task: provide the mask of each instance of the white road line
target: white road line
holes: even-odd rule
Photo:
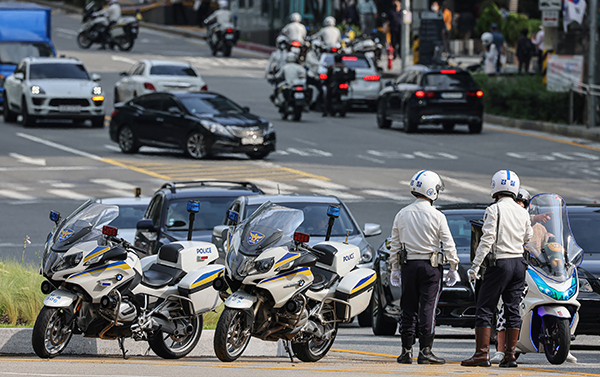
[[[317,143],[310,141],[298,138],[295,138],[294,140],[300,143],[312,146],[314,147],[317,146]]]
[[[56,143],[40,138],[27,134],[22,133],[18,132],[17,136],[45,145],[61,150],[74,154],[89,158],[94,160],[101,161],[102,159],[101,157],[85,152],[72,148]]]
[[[75,186],[75,184],[70,183],[66,182],[56,181],[49,181],[43,180],[39,183],[50,185],[52,187],[59,189],[67,189],[74,188]]]
[[[599,160],[600,158],[600,157],[586,153],[580,152],[576,152],[572,154],[575,155],[591,160]]]
[[[51,190],[47,190],[47,192],[53,195],[68,199],[79,200],[83,200],[90,199],[90,197],[88,196],[83,195],[71,190],[65,189],[49,189]]]
[[[116,197],[133,197],[133,191],[130,190],[130,191],[119,190],[119,189],[108,188],[103,190],[108,193],[110,195]]]
[[[441,202],[446,201],[460,203],[469,203],[470,201],[466,199],[452,196],[447,196],[449,195],[441,194],[439,199]]]
[[[113,61],[117,61],[133,65],[134,64],[138,63],[137,62],[136,60],[121,56],[113,55],[112,54],[111,58]]]
[[[450,159],[454,160],[458,159],[458,157],[451,154],[446,153],[442,152],[437,152],[438,155]]]
[[[316,149],[309,148],[305,150],[313,153],[313,155],[316,155],[326,157],[331,157],[332,155],[332,153]]]
[[[3,196],[11,199],[24,200],[32,200],[36,198],[16,191],[0,189],[0,196]]]
[[[277,150],[279,151],[272,152],[271,155],[280,155],[284,156],[289,155],[289,153],[285,151],[281,150]]]
[[[362,194],[363,193],[370,195],[382,197],[389,199],[390,199],[401,202],[412,201],[415,197],[411,197],[399,195],[389,192],[380,190],[362,190]]]
[[[22,155],[15,153],[9,153],[9,156],[14,158],[18,160],[19,162],[34,165],[42,166],[46,166],[46,160],[43,158],[38,158],[30,157]]]
[[[335,196],[341,199],[346,200],[362,200],[365,198],[364,197],[352,194],[350,194],[346,192],[328,189],[311,189],[311,191],[320,195],[329,196]]]
[[[73,36],[76,36],[77,34],[77,32],[73,30],[61,28],[56,28],[55,30],[62,33]]]
[[[107,186],[113,189],[128,191],[130,195],[136,187],[136,186],[129,183],[124,182],[111,179],[108,179],[100,178],[98,179],[91,179],[90,182],[101,185]]]
[[[599,173],[592,170],[586,169],[582,169],[581,172],[595,176],[596,176],[600,175]]]
[[[321,188],[331,190],[347,190],[348,188],[342,185],[337,184],[332,182],[324,181],[318,179],[312,178],[305,178],[297,180],[303,183]]]
[[[371,157],[362,155],[358,155],[357,157],[361,159],[362,159],[373,162],[381,164],[385,164],[385,161]]]
[[[388,158],[401,159],[413,159],[416,157],[411,154],[402,153],[394,151],[384,151],[368,150],[367,153],[378,157]]]
[[[252,182],[256,184],[258,187],[262,188],[266,187],[273,190],[277,193],[279,190],[283,193],[287,193],[297,191],[298,187],[291,185],[274,181],[262,179],[253,179]]]
[[[553,156],[568,160],[576,160],[577,158],[562,153],[556,152],[551,153]]]
[[[18,172],[27,171],[77,171],[81,170],[104,169],[126,169],[122,167],[112,166],[105,166],[101,167],[95,166],[47,166],[45,167],[0,167],[0,172],[7,171],[20,171]]]
[[[420,157],[422,157],[426,159],[437,159],[437,157],[430,154],[429,154],[422,152],[416,151],[418,152],[414,152],[414,155]]]
[[[482,187],[465,182],[465,181],[447,177],[442,177],[443,180],[446,184],[449,183],[453,186],[459,187],[465,189],[489,195],[491,189]],[[445,200],[446,196],[444,196]]]

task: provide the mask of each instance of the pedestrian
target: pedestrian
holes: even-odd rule
[[[493,37],[493,42],[498,52],[498,58],[496,62],[496,73],[499,74],[501,73],[503,57],[506,58],[505,40],[502,33],[498,29],[498,24],[492,24],[490,30]]]
[[[183,0],[170,0],[172,7],[174,20],[174,24],[178,25],[181,24],[185,25],[188,23],[185,8],[184,10]],[[179,23],[179,17],[180,15],[183,19],[183,23]]]
[[[532,42],[537,48],[538,64],[538,74],[542,74],[543,57],[544,41],[544,37],[545,35],[543,26],[540,26],[538,31],[535,36]]]
[[[442,284],[443,269],[442,265],[445,260],[450,263],[450,270],[446,279],[446,285],[453,286],[459,279],[457,268],[459,261],[454,241],[444,214],[433,206],[433,202],[439,198],[439,192],[445,188],[440,176],[433,171],[423,170],[416,173],[410,181],[410,191],[417,199],[411,204],[400,210],[394,220],[392,229],[390,255],[391,273],[391,285],[401,286],[401,331],[402,351],[396,362],[404,364],[412,364],[412,347],[418,334],[420,351],[417,360],[419,364],[444,364],[445,360],[434,355],[432,349],[435,331],[435,317]]]
[[[532,55],[533,57],[535,47],[528,36],[528,29],[525,28],[521,30],[521,36],[517,42],[516,53],[519,63],[518,74],[522,74],[522,70],[527,74],[529,70],[529,65]]]
[[[375,27],[375,20],[377,13],[377,8],[373,0],[359,0],[356,9],[359,16],[362,32],[370,35]]]
[[[356,4],[355,0],[347,0],[344,5],[342,12],[342,22],[348,25],[358,25],[359,23],[359,19],[358,14],[356,8]]]
[[[391,41],[391,45],[394,50],[394,60],[396,57],[400,57],[401,49],[401,40],[403,20],[403,16],[401,8],[401,4],[399,0],[395,0],[393,3],[391,8],[388,13],[388,28],[390,33]]]
[[[483,233],[471,267],[467,273],[471,282],[482,278],[477,299],[475,329],[476,351],[472,357],[461,362],[461,366],[490,366],[489,349],[492,320],[500,297],[502,297],[506,322],[505,355],[499,367],[517,367],[515,352],[521,325],[519,306],[524,288],[527,263],[523,257],[523,246],[534,236],[529,215],[525,209],[515,202],[520,186],[520,179],[514,172],[507,170],[500,170],[493,175],[491,182],[491,195],[495,202],[486,209],[484,216]],[[492,255],[491,261],[485,270],[483,278],[479,274],[482,264],[490,252]]]
[[[484,73],[490,75],[496,75],[497,61],[499,57],[497,48],[493,42],[493,35],[488,32],[484,32],[481,37],[482,44],[484,48],[483,69]]]
[[[449,42],[452,36],[452,25],[453,15],[451,10],[447,6],[447,1],[443,1],[441,6],[441,10],[445,27],[442,31],[442,36],[444,51],[450,53]]]
[[[475,25],[475,19],[473,13],[470,11],[464,11],[466,12],[461,12],[458,19],[458,23],[457,27],[459,34],[462,38],[463,42],[463,53],[467,54],[469,50],[467,48],[471,35],[473,29]]]

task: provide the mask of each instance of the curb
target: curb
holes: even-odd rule
[[[104,340],[96,338],[87,338],[80,335],[74,335],[62,354],[73,355],[123,356],[116,340]],[[33,328],[2,328],[0,332],[0,355],[35,355],[31,345]],[[244,356],[265,357],[285,357],[287,354],[281,341],[273,342],[263,341],[252,337],[249,344],[244,352]],[[214,353],[213,344],[215,330],[203,330],[198,344],[188,356],[193,357],[216,357]],[[141,341],[137,342],[130,338],[126,338],[124,344],[128,356],[156,356],[154,352],[150,349],[147,342]]]

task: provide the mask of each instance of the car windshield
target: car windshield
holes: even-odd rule
[[[193,199],[200,202],[200,211],[196,214],[194,222],[194,230],[211,230],[216,226],[221,224],[225,213],[235,198],[236,197],[202,197]],[[189,214],[187,210],[187,206],[189,199],[181,199],[169,203],[164,225],[167,231],[184,231],[188,230]]]
[[[155,65],[151,67],[150,72],[151,75],[159,75],[182,76],[186,76],[197,77],[196,72],[192,68],[188,66],[174,65]]]
[[[362,56],[352,55],[342,56],[342,63],[347,67],[353,69],[370,68],[370,64],[366,58]],[[326,54],[323,63],[327,67],[328,67],[334,64],[334,54]]]
[[[435,87],[443,90],[446,89],[468,89],[475,86],[474,80],[472,78],[468,73],[464,72],[458,72],[454,74],[430,73],[425,75],[423,79],[423,86],[428,87]]]
[[[31,64],[30,69],[30,79],[34,80],[37,79],[65,79],[86,80],[90,80],[87,72],[82,64],[47,63],[43,64]]]
[[[569,221],[573,235],[576,240],[578,245],[582,248],[585,253],[590,254],[600,254],[600,244],[596,237],[596,233],[600,227],[600,210],[587,212],[575,213],[569,211]]]
[[[137,225],[137,222],[141,220],[144,216],[145,211],[148,205],[144,204],[137,204],[125,205],[121,204],[123,205],[118,205],[119,209],[119,216],[112,221],[110,225],[115,227],[119,229],[135,229]]]
[[[191,114],[208,114],[231,113],[244,113],[244,109],[223,96],[214,95],[216,96],[207,96],[203,97],[197,96],[187,96],[179,98]]]
[[[459,214],[445,213],[450,231],[451,231],[455,244],[458,249],[463,248],[468,248],[467,253],[470,249],[471,237],[471,225],[470,220],[474,220],[481,219],[484,213],[482,210],[481,213]]]
[[[26,57],[52,57],[54,54],[49,44],[45,43],[28,43],[10,42],[6,43],[0,43],[0,64],[8,64],[17,65],[20,61]]]
[[[304,220],[297,229],[298,232],[306,233],[312,236],[325,236],[327,229],[329,217],[327,215],[327,210],[330,204],[328,203],[292,203],[277,203],[278,205],[290,208],[303,210],[304,216]],[[359,232],[351,218],[345,207],[341,205],[340,210],[340,216],[335,221],[332,231],[331,236],[336,237],[346,236],[349,231],[349,236],[357,235]],[[259,206],[258,204],[255,205],[248,205],[246,208],[246,217],[252,214]],[[338,205],[340,203],[330,203]]]

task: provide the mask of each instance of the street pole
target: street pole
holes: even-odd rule
[[[589,87],[588,98],[588,128],[596,126],[596,118],[595,99],[593,95],[592,85],[595,85],[596,55],[597,32],[598,22],[598,4],[597,0],[589,0],[589,12],[588,10],[590,31],[589,38],[588,75],[588,83]]]
[[[404,70],[408,65],[410,50],[410,23],[406,22],[408,17],[406,17],[408,11],[410,13],[410,0],[401,0],[401,9],[403,13],[404,17],[403,16],[404,21],[402,25],[401,46],[402,70]]]

